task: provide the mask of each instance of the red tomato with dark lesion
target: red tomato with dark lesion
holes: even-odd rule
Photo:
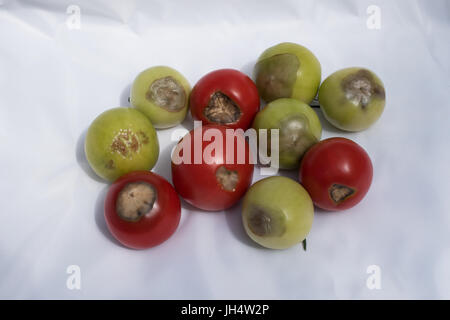
[[[193,118],[197,120],[201,120],[204,125],[211,124],[225,125],[231,128],[240,128],[246,130],[251,124],[254,117],[259,110],[260,104],[260,100],[257,88],[253,81],[246,75],[239,71],[232,69],[221,69],[209,73],[199,80],[192,90],[190,97],[190,108]]]
[[[364,149],[354,142],[348,139],[342,138],[331,138],[322,141],[311,147],[302,159],[299,176],[300,181],[305,188],[309,193],[315,205],[323,209],[331,211],[338,211],[348,209],[359,203],[364,197],[368,191],[372,182],[373,170],[372,162]]]
[[[107,226],[111,233],[119,242],[128,247],[135,249],[142,249],[152,247],[160,244],[169,238],[176,230],[180,220],[181,214],[181,207],[179,198],[172,185],[163,178],[156,174],[149,171],[136,171],[127,174],[121,177],[112,184],[108,191],[105,201],[105,217]]]
[[[223,126],[213,125],[208,125],[195,128],[180,140],[172,155],[172,177],[174,186],[179,195],[192,205],[200,209],[210,211],[218,211],[226,209],[238,202],[251,184],[254,166],[249,146],[243,135],[235,130]],[[229,136],[227,145],[227,129]]]

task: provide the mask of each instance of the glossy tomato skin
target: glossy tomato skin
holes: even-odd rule
[[[259,110],[260,104],[260,100],[257,88],[254,82],[246,75],[238,70],[230,69],[220,69],[207,74],[198,81],[191,92],[190,99],[190,107],[191,113],[194,119],[202,121],[203,125],[212,124],[217,124],[206,118],[203,112],[208,105],[211,97],[215,92],[221,92],[230,98],[239,107],[242,114],[237,122],[233,123],[227,123],[226,125],[231,128],[240,128],[245,130],[249,128],[253,119]]]
[[[126,247],[137,249],[143,249],[152,247],[160,244],[168,239],[177,230],[181,215],[181,207],[179,198],[176,192],[170,183],[160,176],[149,171],[136,171],[127,174],[121,177],[112,184],[107,194],[105,201],[105,216],[107,227],[115,238]],[[156,191],[156,200],[150,212],[142,217],[139,221],[133,222],[124,220],[117,214],[116,205],[117,198],[120,192],[128,183],[143,182],[150,184]]]
[[[351,208],[360,202],[369,190],[372,181],[373,171],[373,167],[370,158],[364,149],[354,142],[348,139],[342,138],[331,138],[322,141],[313,146],[306,154],[302,161],[299,174],[300,181],[305,188],[309,193],[315,205],[323,209],[331,211],[339,211]],[[339,188],[345,192],[343,199],[339,201],[333,200],[333,196],[331,192],[334,188]]]
[[[234,149],[234,156],[233,163],[226,163],[226,155],[229,151],[226,147],[226,130],[232,130],[224,126],[212,125],[207,125],[196,128],[186,135],[178,144],[174,151],[172,158],[172,177],[174,186],[179,195],[189,203],[197,208],[208,211],[218,211],[226,209],[234,205],[245,193],[252,181],[254,165],[253,164],[249,146],[242,135],[238,135],[233,145]],[[203,156],[200,163],[194,163],[195,158],[194,151],[194,133],[197,129],[197,134],[204,135],[208,129],[216,130],[223,136],[222,145],[224,146],[223,150],[216,150],[209,160],[212,163],[205,163]],[[217,179],[216,173],[222,166],[230,171],[237,172],[238,176],[238,181],[233,190],[225,190]],[[178,164],[174,160],[174,156],[177,155],[182,145],[190,147],[192,151],[190,157],[190,163],[183,162]],[[238,149],[245,152],[245,158],[243,163],[237,163]],[[201,146],[201,150],[202,154],[213,141],[202,141]]]

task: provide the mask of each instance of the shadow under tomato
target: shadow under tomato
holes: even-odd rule
[[[182,121],[181,126],[185,128],[186,130],[191,131],[193,128],[194,130],[194,119],[193,119],[189,108],[188,110],[185,119]]]
[[[263,247],[254,242],[247,234],[244,228],[242,220],[242,200],[241,200],[232,207],[224,211],[228,227],[235,238],[244,244],[251,247],[264,250],[267,249]]]
[[[316,107],[312,109],[316,112],[322,126],[322,130],[325,132],[335,135],[340,136],[346,133],[346,132],[339,129],[333,126],[325,117],[320,107]],[[323,135],[322,138],[321,140],[323,140]]]
[[[256,60],[253,60],[247,63],[239,69],[241,72],[245,74],[249,77],[254,81],[253,76],[253,70],[256,63]]]
[[[223,214],[223,212],[221,211],[210,211],[198,208],[192,205],[181,197],[179,195],[182,209],[186,210],[187,211],[192,212],[194,211],[203,214],[213,215],[216,214]]]
[[[187,211],[195,211],[204,212],[206,213],[207,211],[199,209],[195,207],[189,203],[180,196],[180,201],[182,209],[183,209]]]
[[[299,182],[299,168],[294,168],[296,169],[287,170],[289,169],[281,169],[278,171],[278,175],[281,176],[289,178],[297,182]]]
[[[105,180],[101,179],[93,170],[90,166],[87,160],[84,147],[87,132],[86,128],[81,134],[78,139],[76,145],[76,159],[78,164],[85,173],[91,178],[96,181],[105,183]]]
[[[176,142],[172,142],[167,145],[165,145],[164,149],[160,150],[160,152],[157,163],[151,171],[161,176],[171,183],[172,183],[171,164],[171,153],[176,144]]]
[[[102,234],[109,240],[116,245],[120,246],[120,247],[129,249],[122,244],[116,239],[114,238],[107,227],[104,215],[104,205],[105,199],[110,185],[106,185],[101,191],[97,199],[95,206],[95,222],[97,227]]]
[[[236,238],[241,242],[251,247],[260,249],[264,249],[264,247],[260,246],[251,240],[246,233],[242,223],[241,212],[241,200],[237,204],[230,208],[222,211],[208,211],[197,208],[192,205],[180,197],[181,205],[183,209],[188,215],[194,212],[202,214],[213,215],[220,215],[224,214],[225,216],[228,227],[235,238]]]
[[[121,93],[119,98],[119,102],[121,107],[129,107],[130,105],[130,93],[132,85],[132,82],[125,87]]]
[[[346,214],[347,210],[333,211],[323,209],[315,205],[314,206],[314,212],[315,214],[326,215],[337,215]]]

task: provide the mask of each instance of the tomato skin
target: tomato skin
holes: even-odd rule
[[[309,193],[315,205],[323,209],[331,211],[339,211],[351,208],[360,202],[369,190],[372,181],[373,171],[373,167],[370,158],[364,149],[354,142],[348,139],[342,138],[331,138],[322,141],[310,148],[304,157],[301,164],[299,175],[299,180]],[[331,187],[336,184],[349,187],[353,189],[354,193],[340,202],[333,201],[329,191]]]
[[[191,113],[194,119],[202,121],[204,125],[217,123],[212,122],[204,116],[203,111],[208,104],[211,97],[215,92],[221,92],[226,95],[238,105],[242,113],[240,118],[237,122],[226,124],[229,128],[235,129],[240,128],[245,130],[249,128],[253,119],[259,110],[260,104],[260,100],[257,88],[254,82],[248,76],[241,72],[233,69],[220,69],[209,73],[202,77],[196,84],[192,90],[190,97],[190,107]]]
[[[115,238],[121,243],[129,248],[138,249],[143,249],[152,247],[160,244],[169,238],[177,230],[181,215],[181,207],[179,198],[172,185],[163,178],[153,172],[147,171],[136,171],[127,174],[116,180],[110,187],[105,200],[105,216],[107,227]],[[118,214],[116,210],[116,201],[119,194],[123,187],[132,182],[145,182],[153,186],[156,190],[157,194],[157,198],[150,212],[142,217],[139,221],[133,222],[123,220]]]
[[[248,144],[242,136],[234,141],[234,160],[233,164],[229,164],[225,163],[227,150],[225,133],[228,128],[224,126],[214,125],[201,126],[202,136],[207,129],[217,129],[222,133],[224,150],[214,153],[211,164],[205,163],[203,156],[200,164],[194,164],[194,131],[201,128],[196,128],[186,135],[179,143],[173,154],[176,154],[178,149],[181,145],[183,139],[190,135],[191,158],[189,163],[175,164],[172,158],[172,177],[174,186],[179,195],[189,203],[197,208],[208,211],[218,211],[226,209],[234,205],[245,193],[252,181],[254,165],[250,160],[251,158],[250,149]],[[228,170],[237,172],[239,176],[239,180],[233,191],[227,191],[220,185],[216,177],[216,171],[223,166]],[[236,160],[237,156],[238,141],[244,142],[246,158],[243,164],[238,164]],[[205,148],[213,141],[202,141],[202,155]]]

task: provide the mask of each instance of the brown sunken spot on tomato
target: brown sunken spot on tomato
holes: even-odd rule
[[[229,170],[223,166],[220,166],[216,171],[216,178],[219,183],[224,190],[229,191],[235,191],[236,186],[239,181],[239,176],[238,172],[233,170]]]
[[[141,143],[137,135],[130,129],[120,129],[114,138],[111,147],[112,152],[119,153],[122,157],[127,158],[131,158],[133,154],[138,153],[140,149]],[[148,136],[147,138],[147,144],[148,142]]]
[[[350,74],[343,79],[341,85],[347,99],[351,101],[355,104],[361,106],[362,109],[365,109],[369,104],[372,98],[385,99],[385,91],[383,87],[376,83],[370,71],[364,69],[360,69],[355,73]]]
[[[112,170],[115,169],[115,164],[113,160],[111,159],[105,164],[105,168],[108,169]]]
[[[300,66],[300,62],[296,55],[287,53],[283,54],[278,54],[260,61],[255,65],[256,84],[263,99],[269,102],[279,98],[288,97],[292,95],[293,88],[297,78],[297,72]]]
[[[280,121],[279,142],[279,149],[285,154],[289,154],[296,157],[299,162],[306,151],[313,145],[319,141],[312,133],[310,128],[310,124],[308,119],[305,115],[299,114],[297,115],[291,115],[287,117]]]
[[[144,182],[133,182],[127,184],[119,193],[116,202],[116,209],[117,213],[121,219],[132,222],[138,221],[145,215],[149,213],[152,209],[157,197],[156,189],[151,184]]]
[[[141,143],[144,144],[144,145],[149,143],[149,138],[145,132],[141,131],[139,131],[138,134],[141,138]]]
[[[116,152],[120,154],[124,157],[126,157],[128,154],[128,150],[125,143],[121,140],[121,139],[118,138],[114,139],[111,145],[111,148],[113,152]]]
[[[259,206],[253,205],[250,210],[248,221],[248,226],[251,231],[256,235],[260,237],[279,237],[283,235],[286,230],[285,219],[283,215],[277,211],[265,209]]]
[[[223,93],[218,91],[211,95],[208,105],[203,111],[204,116],[210,121],[219,124],[229,124],[237,122],[241,116],[241,111],[237,104],[233,100]]]
[[[329,189],[329,193],[331,198],[335,204],[338,204],[344,201],[350,197],[355,194],[356,190],[347,186],[339,184],[333,184]]]
[[[130,140],[129,145],[130,149],[134,152],[137,152],[139,148],[139,142],[134,134],[131,138],[131,142]]]
[[[154,103],[158,106],[170,112],[176,112],[180,110],[184,107],[186,100],[186,94],[183,88],[179,82],[171,76],[163,77],[152,82],[146,94],[146,98],[150,101]]]

